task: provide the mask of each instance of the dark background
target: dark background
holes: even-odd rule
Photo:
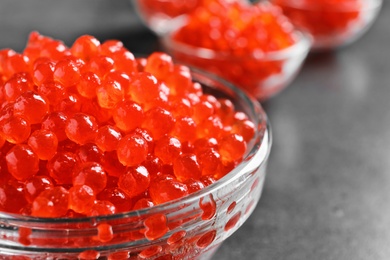
[[[384,5],[378,19],[371,29],[362,39],[350,46],[330,53],[310,54],[298,76],[288,89],[264,104],[273,128],[274,140],[264,192],[259,204],[254,213],[244,225],[222,245],[215,258],[223,260],[244,259],[264,260],[275,259],[309,260],[316,259],[390,260],[390,57],[390,5],[384,0]],[[160,48],[157,38],[143,26],[131,7],[130,1],[120,0],[69,0],[65,1],[43,0],[1,0],[0,5],[0,48],[11,48],[20,51],[24,48],[29,32],[35,29],[43,34],[60,39],[70,46],[79,35],[90,34],[102,41],[113,38],[121,40],[134,53],[149,53]]]

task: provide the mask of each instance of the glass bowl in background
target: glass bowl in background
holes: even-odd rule
[[[313,39],[312,50],[328,50],[344,46],[354,42],[358,39],[368,30],[375,20],[379,12],[382,5],[382,0],[343,1],[331,1],[324,3],[312,1],[271,0],[273,3],[281,7],[285,15],[291,19],[295,26],[302,30],[306,31],[312,35]]]
[[[162,42],[164,49],[174,57],[179,62],[208,71],[226,79],[261,101],[268,99],[281,91],[289,85],[299,71],[310,49],[311,43],[310,37],[301,33],[297,32],[297,42],[293,45],[283,50],[264,53],[250,53],[250,55],[237,55],[220,51],[192,46],[175,40],[174,36],[175,32],[163,37]]]
[[[160,260],[177,259],[210,259],[219,246],[246,221],[254,209],[260,198],[266,174],[266,166],[271,146],[271,134],[266,115],[258,102],[237,88],[211,75],[194,70],[193,78],[203,86],[204,92],[220,97],[228,98],[235,104],[236,110],[244,112],[255,125],[257,131],[248,144],[248,149],[241,163],[225,176],[216,182],[197,192],[185,197],[149,208],[130,212],[104,216],[77,218],[62,218],[54,219],[30,217],[14,214],[0,213],[0,259],[107,259],[111,260],[126,259],[156,259]]]

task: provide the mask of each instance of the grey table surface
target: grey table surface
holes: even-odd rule
[[[390,41],[390,4],[386,0],[379,17],[369,32],[361,39],[352,45],[330,53],[310,54],[298,76],[286,90],[263,104],[272,124],[274,141],[268,168],[268,173],[262,198],[248,221],[221,246],[214,259],[220,260],[246,259],[263,260],[273,259],[310,260],[314,259],[327,260],[369,260],[390,260]],[[92,34],[102,41],[114,38],[122,40],[129,49],[136,53],[149,53],[160,48],[157,37],[143,26],[131,7],[130,0],[72,0],[64,1],[42,0],[29,1],[17,0],[1,0],[0,5],[0,48],[12,48],[19,51],[24,47],[29,32],[34,30],[62,40],[69,45],[81,34]]]

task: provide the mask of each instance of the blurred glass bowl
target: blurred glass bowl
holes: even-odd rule
[[[250,55],[241,55],[192,46],[175,40],[174,33],[164,36],[162,42],[164,49],[174,57],[179,62],[211,72],[231,82],[259,100],[263,101],[277,94],[289,85],[299,71],[310,49],[311,43],[310,37],[298,32],[297,31],[298,41],[290,47],[281,50],[264,53],[250,53]]]
[[[382,5],[382,0],[343,1],[331,1],[326,2],[308,1],[273,0],[273,3],[281,7],[285,15],[289,17],[296,27],[311,34],[313,38],[312,50],[328,50],[347,45],[357,40],[370,28],[378,14]]]
[[[205,93],[229,99],[234,103],[236,110],[244,112],[254,124],[257,131],[248,144],[248,148],[243,160],[229,173],[216,182],[188,196],[149,208],[122,213],[104,216],[77,218],[60,218],[56,219],[31,217],[15,214],[0,212],[0,259],[97,259],[101,260],[128,259],[157,259],[161,260],[176,259],[198,259],[205,260],[210,259],[221,243],[239,228],[247,219],[253,211],[260,198],[265,178],[265,172],[271,145],[271,133],[265,112],[257,101],[248,96],[242,91],[226,82],[208,74],[194,70],[192,74],[195,81],[201,84]]]

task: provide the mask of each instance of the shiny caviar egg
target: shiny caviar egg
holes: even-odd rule
[[[29,122],[22,117],[14,115],[12,115],[7,119],[0,122],[0,135],[6,140],[11,143],[17,144],[20,143],[24,142],[29,136],[31,132],[31,127]]]
[[[25,206],[27,202],[25,197],[22,191],[16,187],[10,184],[6,183],[4,184],[0,184],[0,193],[2,197],[0,201],[0,210],[12,213],[19,213],[21,209]]]
[[[148,170],[143,166],[139,166],[135,168],[129,168],[129,170],[125,173],[120,176],[118,182],[118,187],[122,189],[129,197],[134,197],[144,192],[149,188],[150,180],[150,176]]]
[[[169,133],[173,128],[175,123],[175,120],[171,113],[167,110],[161,107],[154,107],[146,112],[142,126],[146,129],[151,132],[153,138],[158,139],[160,138],[164,135]]]
[[[65,215],[68,210],[69,192],[63,187],[60,186],[47,189],[42,192],[36,197],[32,203],[32,216],[39,217],[61,217]]]
[[[148,151],[148,145],[144,138],[138,134],[134,134],[130,133],[122,138],[119,142],[117,149],[118,158],[121,163],[126,166],[135,166],[141,163],[146,159]]]
[[[168,93],[161,92],[160,89],[161,84],[154,75],[146,72],[141,72],[132,79],[130,86],[128,95],[130,95],[135,102],[140,103],[146,103],[150,101],[157,100],[161,95],[165,95]]]
[[[65,92],[64,90],[65,88],[61,83],[57,82],[49,81],[51,82],[46,82],[41,84],[37,86],[36,90],[38,94],[42,96],[51,106],[55,106],[59,104],[65,97]]]
[[[73,210],[78,213],[85,213],[90,212],[94,204],[95,200],[95,196],[94,192],[92,188],[86,185],[74,185],[73,187],[69,189],[69,208]]]
[[[16,100],[16,98],[26,91],[28,90],[32,90],[34,84],[30,74],[29,74],[25,72],[21,72],[23,73],[18,73],[13,75],[11,78],[6,81],[3,87],[4,96],[7,101],[11,101],[12,102]]]
[[[232,134],[225,137],[220,141],[219,146],[219,151],[223,160],[232,161],[234,161],[240,159],[244,154],[246,150],[246,143],[243,138],[242,136],[236,134]]]
[[[14,107],[14,114],[25,117],[28,122],[32,124],[40,123],[49,110],[49,106],[47,102],[43,97],[38,94],[31,91],[27,91],[22,94],[15,100]]]
[[[95,97],[96,95],[96,90],[100,87],[101,83],[100,79],[95,73],[91,72],[85,72],[85,73],[81,75],[80,81],[78,82],[76,86],[79,94],[84,97],[87,98],[91,99]]]
[[[85,65],[86,69],[96,74],[101,78],[103,78],[107,73],[113,69],[114,65],[114,60],[111,58],[107,56],[103,55],[96,55],[92,57],[91,57]]]
[[[103,151],[112,151],[116,150],[117,147],[119,142],[122,137],[122,135],[119,130],[119,129],[114,126],[107,125],[98,129],[97,132],[95,140],[96,145]]]
[[[149,208],[153,206],[154,206],[154,204],[151,200],[151,199],[142,198],[140,199],[136,202],[135,203],[133,207],[133,210],[136,210],[140,209]]]
[[[149,190],[150,195],[152,199],[155,204],[160,204],[172,200],[180,198],[189,194],[189,192],[187,186],[183,183],[177,180],[171,179],[161,179],[163,180],[158,180],[151,183]]]
[[[122,101],[124,97],[124,91],[121,85],[118,81],[112,80],[106,80],[98,87],[96,91],[98,102],[100,106],[100,107],[110,109],[114,108],[118,102]]]
[[[88,214],[90,216],[109,215],[113,214],[116,212],[116,208],[114,204],[109,201],[103,200],[95,200]]]
[[[97,228],[98,230],[98,237],[99,241],[104,242],[108,242],[113,239],[113,233],[112,226],[108,224],[104,223],[100,224],[99,224]]]
[[[163,79],[169,76],[172,71],[173,71],[174,67],[174,65],[171,56],[168,55],[164,53],[154,52],[156,53],[152,53],[147,59],[147,62],[144,71],[152,74],[158,79]]]
[[[194,179],[198,179],[201,177],[201,173],[200,166],[197,159],[196,155],[192,154],[182,154],[176,158],[173,164],[173,168],[174,172],[175,175],[178,180],[183,182],[191,178]]]
[[[27,201],[32,202],[42,191],[53,187],[53,182],[52,182],[50,177],[44,176],[33,176],[25,181],[24,186],[24,191],[25,197]]]
[[[63,59],[65,60],[60,60],[56,65],[54,71],[54,79],[64,85],[65,87],[69,87],[74,85],[78,83],[80,79],[80,72],[78,67],[76,63],[71,59]]]
[[[30,136],[28,140],[28,144],[41,160],[48,160],[52,158],[55,154],[57,152],[58,140],[55,134],[52,132],[48,130],[35,130]]]
[[[82,113],[76,113],[73,117],[69,118],[66,124],[65,131],[66,134],[69,139],[79,144],[84,144],[95,139],[98,127],[98,125],[95,118],[86,114]]]
[[[60,41],[32,32],[22,55],[10,49],[0,50],[0,151],[3,157],[0,167],[0,211],[47,218],[82,217],[108,215],[147,208],[186,196],[202,189],[225,175],[237,165],[245,154],[247,144],[256,133],[255,124],[242,112],[237,110],[232,102],[203,93],[201,83],[193,82],[191,70],[186,66],[175,64],[170,56],[159,51],[144,58],[136,58],[120,41],[112,40],[101,43],[91,35],[80,36],[70,48]],[[130,234],[135,239],[156,239],[162,236],[169,230],[166,215],[155,215],[144,222],[146,228],[142,232]],[[98,223],[94,243],[106,243],[116,238],[114,227],[107,223]],[[160,246],[142,252],[143,258],[157,254],[166,254]],[[80,258],[98,257],[100,253],[88,250],[80,253]],[[28,231],[23,231],[22,243],[30,243]]]
[[[72,177],[73,172],[76,167],[77,163],[77,158],[75,154],[68,152],[58,152],[51,160],[50,159],[46,165],[46,166],[50,176],[57,184],[71,184],[73,175]]]
[[[65,113],[59,112],[53,112],[49,114],[43,119],[41,126],[41,129],[46,130],[52,131],[56,136],[58,140],[58,141],[62,141],[66,139],[67,139],[67,137],[65,131],[66,123],[68,118]]]
[[[172,164],[175,158],[177,158],[181,153],[181,144],[180,140],[174,137],[169,136],[165,136],[156,141],[154,149],[154,152],[157,157],[160,158],[163,163],[168,164]]]
[[[113,118],[118,128],[125,132],[128,132],[138,127],[140,127],[143,121],[144,116],[144,112],[142,107],[138,104],[137,103],[130,100],[125,100],[118,102],[113,110]]]
[[[189,194],[190,193],[193,193],[200,190],[204,188],[205,186],[200,180],[188,179],[185,183],[188,189]]]
[[[87,143],[85,144],[77,147],[75,154],[79,163],[90,162],[94,162],[98,163],[102,162],[104,155],[103,151],[95,144],[93,143]]]
[[[106,173],[100,164],[92,162],[87,162],[78,167],[73,172],[73,181],[72,181],[74,186],[79,185],[87,185],[93,190],[94,194],[98,194],[100,192],[106,187],[107,181],[107,177]]]
[[[97,197],[100,200],[107,201],[114,205],[116,212],[123,212],[130,211],[132,207],[132,205],[131,198],[122,190],[118,187],[106,187],[103,191],[98,194]]]
[[[25,180],[34,176],[38,172],[39,168],[39,158],[29,146],[24,144],[17,144],[7,153],[5,157],[7,165],[8,170],[16,180]]]
[[[201,152],[198,153],[197,158],[198,161],[201,168],[202,174],[203,175],[207,175],[215,173],[219,167],[221,163],[221,156],[219,152],[214,149],[210,148],[209,149],[205,149]]]
[[[34,83],[38,86],[45,83],[49,82],[53,82],[54,80],[53,74],[54,68],[55,63],[50,60],[50,59],[46,57],[41,57],[43,58],[37,58],[34,63],[34,66],[32,75]]]
[[[186,117],[181,117],[177,118],[174,127],[172,131],[172,134],[178,138],[183,141],[188,141],[193,142],[196,138],[197,125],[194,120],[190,117]]]
[[[73,43],[73,44],[71,48],[71,53],[75,56],[84,60],[87,61],[92,57],[98,53],[100,45],[100,43],[95,37],[88,35],[84,35],[80,37]]]

